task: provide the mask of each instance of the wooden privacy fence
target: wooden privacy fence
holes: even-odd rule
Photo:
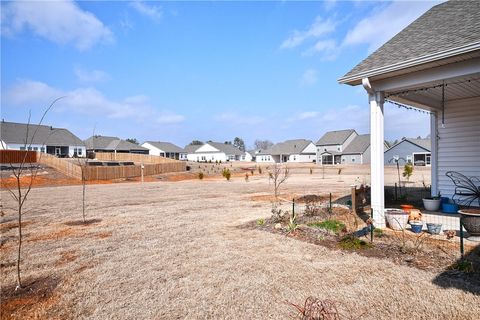
[[[132,166],[87,166],[85,169],[85,175],[87,180],[107,180],[127,178],[140,177],[142,173],[141,165],[136,165]],[[186,163],[179,161],[175,162],[152,164],[144,164],[144,176],[153,175],[171,172],[181,172],[186,170]]]
[[[159,156],[139,154],[123,153],[96,152],[95,155],[96,159],[102,161],[132,161],[138,163],[163,163],[178,162],[178,160],[171,159]]]
[[[0,150],[0,163],[4,164],[25,163],[33,163],[37,162],[37,152],[35,151],[13,150]]]
[[[74,178],[81,179],[82,175],[81,168],[78,164],[68,161],[62,158],[58,158],[49,154],[43,153],[38,153],[37,158],[39,163],[52,167],[58,171],[64,174]]]

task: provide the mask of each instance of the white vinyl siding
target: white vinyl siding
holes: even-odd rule
[[[452,182],[445,174],[448,171],[456,171],[468,176],[473,176],[480,177],[480,97],[458,100],[447,103],[445,109],[445,125],[442,129],[442,118],[441,111],[437,113],[438,135],[438,187],[442,195],[451,197],[454,192],[454,186]]]

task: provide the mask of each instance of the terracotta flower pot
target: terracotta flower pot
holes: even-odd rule
[[[400,208],[404,211],[408,213],[410,213],[410,210],[414,208],[414,206],[409,204],[403,204],[399,206],[401,207]]]

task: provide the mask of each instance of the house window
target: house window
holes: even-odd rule
[[[296,160],[296,156],[294,154],[293,160],[295,161]]]
[[[21,150],[23,151],[27,149],[24,147],[20,147],[20,151]]]
[[[28,150],[31,151],[32,149],[32,147],[28,147]]]
[[[341,148],[339,147],[337,147],[337,151],[340,151]]]
[[[351,162],[355,162],[355,158],[353,158],[352,157]]]
[[[80,157],[82,154],[82,148],[78,148],[77,152],[79,153],[77,153]]]
[[[202,156],[201,159],[202,161],[206,161],[206,156]]]
[[[40,150],[41,152],[45,152],[45,147],[41,147]]]
[[[326,147],[325,149],[324,147],[324,151],[327,151]]]

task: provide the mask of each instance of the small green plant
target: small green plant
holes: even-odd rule
[[[265,224],[265,219],[261,218],[256,221],[257,225],[261,226]]]
[[[474,272],[474,270],[472,262],[465,259],[461,259],[457,261],[449,268],[452,270],[457,270],[468,273],[473,272]]]
[[[383,230],[379,228],[375,228],[373,231],[375,237],[382,237],[384,235]]]
[[[229,181],[231,177],[231,173],[229,169],[225,168],[224,168],[222,172],[222,176],[225,177],[227,181]]]
[[[204,173],[203,172],[199,172],[198,175],[198,179],[203,180],[204,176]]]
[[[412,163],[409,162],[405,164],[404,169],[402,174],[404,178],[406,178],[408,182],[413,173],[413,167]]]
[[[329,219],[331,220],[327,220],[316,222],[308,223],[307,225],[311,227],[324,229],[329,230],[335,233],[338,233],[345,228],[345,224],[339,221],[334,219]]]
[[[293,214],[290,218],[289,221],[287,228],[287,232],[290,233],[295,231],[299,226],[296,222],[296,215]]]
[[[373,245],[370,243],[360,239],[352,235],[347,235],[341,239],[339,244],[342,249],[349,250],[364,249],[371,248]]]

